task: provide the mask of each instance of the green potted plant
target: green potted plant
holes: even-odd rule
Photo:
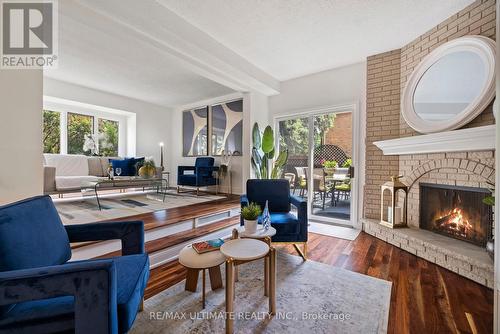
[[[274,132],[271,126],[266,127],[262,134],[257,123],[255,123],[252,132],[253,145],[252,152],[251,163],[257,179],[281,179],[288,159],[288,149],[281,150],[278,155],[277,148],[275,145],[275,141]]]
[[[335,170],[338,166],[338,165],[337,161],[333,160],[324,160],[322,163],[322,165],[326,174],[330,176],[334,174]]]
[[[249,205],[242,208],[241,212],[242,218],[243,216],[245,230],[249,233],[255,233],[257,229],[257,221],[262,211],[259,205],[253,202],[249,204]]]
[[[344,168],[350,168],[352,165],[352,160],[353,159],[350,158],[346,159],[346,160],[342,166]]]

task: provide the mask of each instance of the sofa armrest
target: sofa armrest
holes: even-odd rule
[[[0,306],[14,304],[22,302],[66,296],[74,296],[75,328],[75,333],[117,333],[118,329],[117,306],[117,289],[115,265],[112,260],[97,260],[87,262],[69,263],[46,267],[0,272]]]
[[[301,233],[302,233],[307,237],[308,224],[307,205],[307,200],[297,196],[292,195],[291,197],[290,195],[290,200],[291,204],[297,208],[297,217],[301,226],[300,225]]]
[[[55,179],[56,175],[56,168],[54,167],[48,166],[44,166],[44,194],[52,193],[56,191],[56,183]]]
[[[144,223],[141,221],[131,221],[129,222],[108,222],[72,225],[66,225],[65,228],[70,242],[100,241],[120,239],[122,246],[122,255],[143,254],[145,253],[144,240]]]

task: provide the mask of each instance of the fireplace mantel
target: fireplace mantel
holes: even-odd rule
[[[384,155],[399,155],[429,153],[454,152],[472,151],[495,150],[495,125],[486,126],[429,134],[374,142],[373,144],[382,150]]]

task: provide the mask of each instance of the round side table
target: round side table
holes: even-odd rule
[[[246,231],[244,226],[240,226],[234,229],[232,235],[232,239],[242,238],[246,238],[257,239],[263,241],[267,243],[270,248],[271,244],[271,237],[277,233],[275,227],[274,229],[271,225],[266,231],[260,223],[257,227],[257,231],[253,233],[249,233]],[[268,285],[269,281],[268,277],[269,273],[269,259],[265,257],[264,266],[264,273],[265,277],[264,282],[265,284],[264,295],[268,296],[269,291],[269,287]],[[235,281],[238,281],[238,267],[235,270]]]
[[[220,247],[220,252],[227,257],[226,266],[226,333],[233,333],[234,319],[232,315],[234,309],[235,287],[235,267],[241,264],[264,258],[269,261],[269,274],[266,278],[269,282],[265,285],[270,287],[269,292],[269,313],[272,315],[276,314],[276,250],[264,242],[260,240],[247,238],[249,239],[235,239],[227,241]]]
[[[244,226],[240,226],[236,228],[235,229],[238,235],[234,235],[234,230],[233,233],[233,239],[238,238],[236,237],[245,238],[250,238],[254,239],[265,240],[268,245],[270,245],[270,238],[275,235],[276,235],[276,229],[271,226],[266,230],[264,228],[260,223],[259,225],[258,223],[256,232],[252,233],[249,233],[246,231]]]
[[[208,269],[210,280],[211,288],[213,291],[222,287],[222,281],[220,269],[220,265],[226,261],[226,257],[218,250],[208,252],[201,254],[197,253],[190,244],[181,250],[179,254],[179,261],[187,270],[185,289],[187,291],[196,292],[197,288],[199,270],[202,270],[202,305],[205,309],[205,296],[206,274],[206,269]]]

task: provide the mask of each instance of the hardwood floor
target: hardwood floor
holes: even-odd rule
[[[351,241],[309,233],[308,254],[309,259],[393,282],[389,319],[388,333],[493,333],[493,291],[478,284],[362,232],[355,241]],[[185,279],[186,270],[175,261],[152,270],[146,294],[148,298]],[[281,251],[297,255],[292,245],[276,247]]]

